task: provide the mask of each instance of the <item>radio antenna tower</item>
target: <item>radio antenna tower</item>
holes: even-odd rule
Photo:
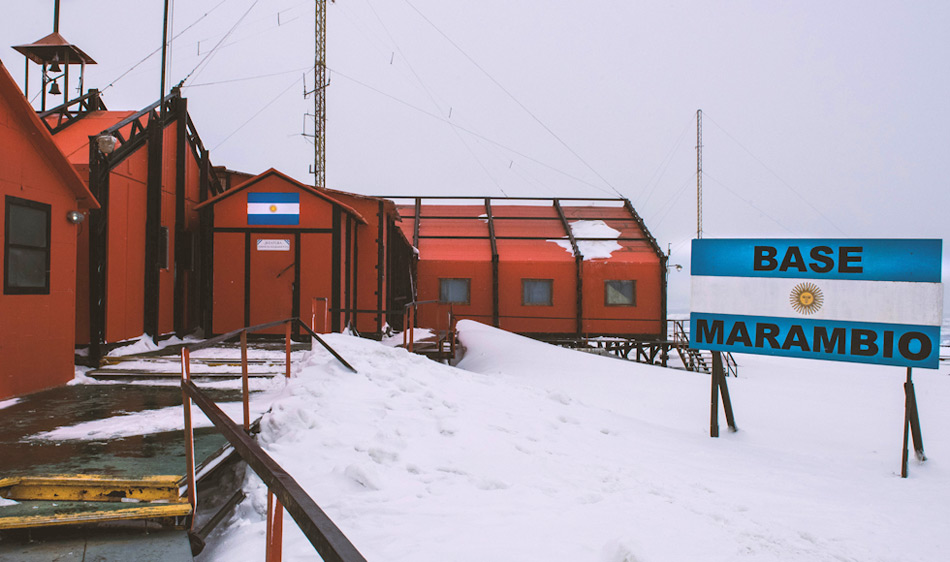
[[[325,188],[325,140],[326,110],[325,89],[328,84],[326,78],[326,0],[315,0],[315,43],[314,76],[313,91],[305,92],[305,96],[312,94],[314,103],[313,119],[314,123],[313,139],[314,143],[314,162],[310,171],[314,176],[314,187],[319,188]]]
[[[702,226],[702,109],[697,109],[697,143],[696,147],[697,153],[697,238],[701,239],[703,231]]]

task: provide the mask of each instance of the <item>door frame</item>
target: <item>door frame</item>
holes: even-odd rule
[[[259,230],[245,230],[244,299],[244,327],[250,326],[251,308],[251,266],[252,236],[262,234],[292,235],[294,239],[294,276],[291,309],[291,317],[299,317],[300,313],[301,257],[301,234],[300,230],[290,231],[279,231],[263,229]],[[294,334],[299,333],[299,328],[294,324]]]

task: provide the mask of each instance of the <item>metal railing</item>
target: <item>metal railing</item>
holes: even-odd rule
[[[192,506],[192,527],[197,509],[197,499],[193,425],[191,418],[191,402],[195,403],[229,442],[235,450],[263,481],[268,489],[268,502],[266,548],[266,561],[277,562],[281,559],[283,509],[287,510],[324,562],[366,562],[360,553],[301,486],[249,436],[250,422],[247,347],[247,334],[285,325],[285,355],[286,359],[285,376],[291,377],[290,361],[292,328],[296,325],[302,328],[326,349],[342,364],[353,372],[358,372],[309,327],[297,317],[283,320],[240,329],[194,344],[184,346],[181,351],[182,388],[187,471],[188,499]],[[190,364],[190,353],[237,337],[241,340],[243,407],[243,429],[233,421],[205,394],[191,381]]]
[[[99,110],[105,110],[106,108],[100,96],[100,91],[91,88],[87,93],[56,107],[38,114],[39,118],[52,134],[56,134],[79,118],[88,113]]]
[[[435,305],[441,308],[448,306],[446,317],[447,321],[445,330],[441,329],[441,320],[436,327],[435,342],[436,349],[434,354],[437,359],[451,358],[455,356],[457,345],[456,317],[451,304],[443,303],[437,300],[415,301],[404,304],[404,317],[403,346],[410,352],[415,352],[414,331],[419,305]],[[442,309],[437,313],[437,317],[441,317]]]
[[[685,328],[685,320],[668,320],[667,322],[672,324],[672,341],[679,352],[682,359],[686,365],[688,370],[697,370],[696,358],[699,354],[699,350],[692,348],[690,344],[690,335]],[[738,377],[738,364],[731,352],[722,352],[721,355],[726,376]],[[686,353],[686,358],[682,355]]]

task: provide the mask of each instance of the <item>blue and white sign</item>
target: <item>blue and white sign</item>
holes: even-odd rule
[[[841,240],[803,239],[762,240],[746,239],[697,239],[692,243],[691,313],[690,320],[692,347],[702,349],[929,368],[937,368],[943,307],[943,287],[941,281],[942,240],[845,239]]]
[[[273,226],[286,225],[299,225],[300,206],[299,201],[299,193],[271,192],[248,192],[247,197],[247,225],[269,225]]]

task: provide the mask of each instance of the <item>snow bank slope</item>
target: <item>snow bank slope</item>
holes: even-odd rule
[[[261,439],[268,451],[293,474],[370,561],[561,561],[634,562],[685,560],[943,560],[946,554],[950,476],[942,459],[950,458],[950,439],[943,435],[950,419],[939,412],[950,396],[948,376],[922,371],[916,375],[925,441],[932,460],[912,468],[912,479],[898,479],[903,373],[891,368],[850,370],[806,361],[742,358],[742,378],[729,380],[741,432],[715,440],[708,437],[709,378],[554,348],[470,322],[459,323],[467,354],[462,366],[472,371],[449,368],[370,341],[333,335],[327,340],[361,372],[355,375],[337,367],[328,355],[316,350],[265,419]],[[253,560],[263,558],[264,493],[256,479],[248,479],[249,497],[229,527],[212,539],[204,560]],[[285,527],[285,560],[313,559],[313,550],[288,517]]]

